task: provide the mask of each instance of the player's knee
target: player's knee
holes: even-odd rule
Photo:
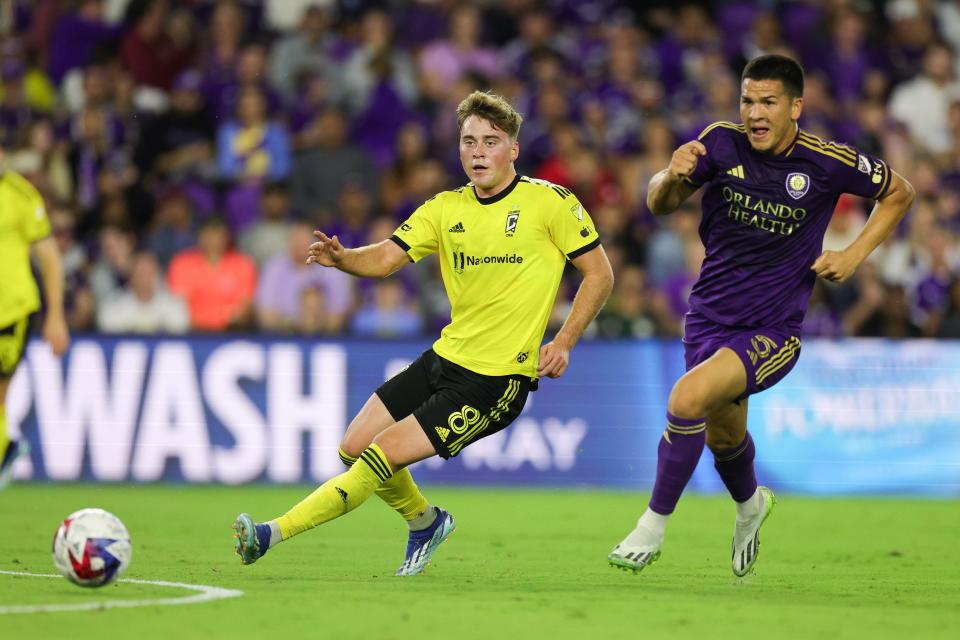
[[[340,452],[353,459],[356,459],[370,443],[365,441],[358,434],[352,433],[348,428],[348,431],[341,440],[339,446]]]
[[[693,419],[704,417],[708,412],[706,397],[696,382],[685,377],[678,380],[671,391],[668,402],[668,412],[676,417]]]
[[[740,443],[734,439],[733,434],[725,430],[712,428],[708,425],[706,436],[706,446],[714,453],[724,451],[728,451],[736,447]]]

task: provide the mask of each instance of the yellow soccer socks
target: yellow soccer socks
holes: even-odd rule
[[[385,503],[396,511],[409,523],[413,522],[424,516],[425,512],[430,509],[430,505],[415,483],[409,470],[405,468],[394,473],[392,477],[377,488],[376,493]],[[340,449],[339,453],[341,461],[348,467],[352,467],[357,460]],[[432,522],[434,514],[430,513],[428,522],[422,527],[413,528],[424,528]]]
[[[369,498],[379,487],[393,476],[393,472],[382,451],[376,444],[372,444],[360,454],[359,461],[344,473],[329,479],[285,514],[275,520],[283,540],[341,516],[357,507]]]

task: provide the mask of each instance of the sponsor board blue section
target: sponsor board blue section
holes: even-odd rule
[[[343,470],[336,451],[343,432],[375,388],[430,346],[427,342],[306,341],[253,338],[126,339],[79,337],[64,359],[53,358],[43,343],[32,342],[11,386],[6,409],[11,430],[31,440],[32,456],[17,463],[16,477],[51,481],[296,482],[319,482]],[[750,399],[750,428],[758,447],[757,472],[761,481],[783,490],[821,494],[884,492],[960,496],[960,343],[852,341],[804,343],[799,365],[779,386]],[[507,430],[471,445],[450,462],[435,459],[416,464],[416,477],[426,483],[615,487],[648,490],[654,479],[657,448],[671,385],[683,372],[679,341],[583,343],[574,350],[568,372],[558,380],[543,380],[520,416]],[[707,451],[690,485],[699,492],[723,491]]]

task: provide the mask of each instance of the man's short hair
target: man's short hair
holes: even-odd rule
[[[781,81],[787,93],[793,98],[802,97],[804,88],[804,72],[800,64],[795,60],[789,57],[777,54],[769,54],[756,57],[748,63],[742,73],[741,82],[746,79],[757,80],[777,80]]]
[[[474,91],[458,105],[457,112],[458,126],[462,129],[465,120],[470,116],[476,116],[486,120],[492,125],[508,134],[512,140],[516,140],[523,120],[522,116],[513,108],[505,98],[489,92]]]

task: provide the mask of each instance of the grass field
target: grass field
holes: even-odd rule
[[[374,499],[348,516],[283,544],[254,566],[242,567],[232,554],[231,521],[240,509],[262,518],[278,514],[302,497],[306,487],[41,486],[17,485],[0,494],[0,570],[53,573],[48,547],[58,521],[76,508],[100,505],[123,518],[133,536],[134,561],[125,577],[214,586],[244,591],[241,597],[193,604],[74,612],[0,614],[0,638],[166,638],[170,639],[401,638],[550,638],[738,638],[898,638],[960,638],[960,502],[910,499],[816,499],[784,495],[763,531],[762,554],[755,574],[739,580],[729,571],[728,550],[733,514],[727,498],[686,496],[670,526],[661,561],[640,576],[614,570],[605,563],[605,554],[628,531],[645,501],[644,495],[613,492],[451,489],[431,489],[427,495],[453,512],[459,526],[423,576],[399,580],[391,575],[402,559],[406,531],[402,521]],[[178,598],[192,593],[181,589],[121,582],[95,591],[78,588],[62,580],[0,574],[0,606],[80,603],[126,599]]]

